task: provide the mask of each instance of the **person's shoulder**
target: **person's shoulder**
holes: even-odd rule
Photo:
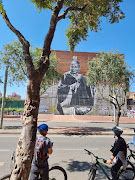
[[[68,72],[66,72],[62,75],[65,76],[71,74],[69,70]]]
[[[83,74],[78,74],[77,73],[78,77],[83,78],[85,78]]]
[[[69,76],[71,76],[71,74],[68,70],[68,72],[65,72],[62,76],[64,79]]]
[[[117,140],[121,143],[125,143],[126,145],[126,142],[124,138],[122,137],[121,137]]]
[[[51,142],[50,138],[46,137],[46,142],[49,142],[47,143]]]

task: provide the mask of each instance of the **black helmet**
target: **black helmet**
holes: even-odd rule
[[[120,136],[123,132],[123,130],[119,127],[115,126],[112,130],[112,132],[113,130],[116,136]]]

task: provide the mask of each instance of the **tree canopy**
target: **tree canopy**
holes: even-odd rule
[[[126,64],[126,63],[124,60],[124,55],[120,54],[117,50],[115,53],[110,52],[106,53],[102,51],[99,55],[98,53],[97,56],[90,61],[90,59],[88,62],[89,70],[87,74],[87,80],[88,84],[92,84],[95,86],[97,86],[101,84],[106,86],[107,85],[114,88],[115,87],[120,87],[127,88],[124,90],[128,91],[129,89],[129,80],[133,80],[134,76],[135,76],[135,72],[134,70],[132,71],[130,70],[130,66]]]
[[[82,40],[86,40],[88,35],[88,30],[95,31],[97,32],[101,28],[100,25],[102,21],[102,18],[107,18],[110,23],[120,22],[118,21],[124,18],[124,14],[120,8],[120,3],[124,0],[31,0],[39,10],[40,11],[43,9],[52,11],[50,22],[46,36],[44,38],[44,42],[41,54],[39,58],[37,68],[35,66],[32,55],[30,52],[30,43],[17,28],[15,28],[10,19],[7,15],[6,11],[3,6],[2,0],[0,0],[0,12],[5,22],[8,27],[18,38],[22,46],[23,50],[23,55],[24,61],[26,65],[26,71],[28,79],[27,86],[27,92],[24,109],[23,120],[23,128],[17,145],[15,165],[11,176],[11,180],[26,180],[29,178],[29,174],[35,145],[37,128],[38,111],[39,107],[40,99],[40,89],[42,80],[46,75],[48,71],[47,71],[50,65],[51,46],[54,36],[56,30],[57,24],[61,19],[69,18],[70,22],[69,27],[66,32],[66,36],[68,37],[68,45],[70,46],[70,50],[74,51],[75,46]]]
[[[70,22],[69,27],[66,31],[66,35],[68,38],[68,42],[67,42],[70,47],[70,50],[73,51],[76,45],[82,40],[87,40],[88,33],[88,29],[89,30],[97,32],[97,31],[102,29],[100,25],[102,21],[103,17],[107,18],[109,23],[112,23],[119,22],[119,20],[125,18],[124,14],[120,8],[119,2],[120,3],[124,1],[122,0],[71,0],[29,0],[33,3],[34,3],[36,8],[39,9],[39,12],[44,9],[45,10],[51,10],[57,13],[57,17],[56,21],[52,21],[56,23],[62,19],[69,18]],[[2,5],[2,0],[0,0],[0,9],[1,13],[4,18],[7,18],[6,13]]]
[[[8,81],[11,85],[14,83],[16,83],[19,87],[19,84],[24,84],[27,80],[27,70],[25,62],[23,57],[23,53],[22,44],[17,40],[12,41],[14,42],[9,42],[9,43],[3,46],[3,51],[0,51],[0,63],[4,65],[4,66],[8,66]],[[55,79],[55,81],[57,81],[59,80],[61,76],[57,71],[59,62],[56,56],[55,51],[50,57],[50,65],[48,70],[45,76],[42,80],[41,87],[43,93],[49,86],[51,86]],[[31,48],[30,52],[33,60],[33,63],[36,70],[38,66],[38,62],[41,55],[42,50],[40,48],[36,47],[32,48]]]
[[[89,59],[88,62],[89,70],[87,74],[87,83],[95,86],[102,97],[104,99],[108,101],[112,104],[114,105],[115,109],[117,109],[117,117],[116,124],[118,127],[119,123],[119,119],[121,115],[121,107],[125,104],[126,96],[126,92],[129,91],[129,85],[131,79],[131,81],[134,79],[135,75],[135,70],[131,71],[130,66],[125,63],[124,59],[124,55],[120,54],[117,50],[114,54],[111,51],[107,53],[103,52],[102,52],[90,61]],[[106,88],[108,88],[108,93],[106,92]]]

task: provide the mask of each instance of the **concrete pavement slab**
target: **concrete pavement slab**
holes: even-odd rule
[[[39,114],[38,117],[38,124],[44,123],[48,123],[49,127],[49,132],[50,134],[54,134],[79,135],[96,135],[94,134],[101,135],[112,135],[113,133],[111,130],[112,128],[115,124],[112,116],[96,116],[80,115],[76,116],[68,115],[63,115],[43,114]],[[4,124],[4,129],[0,129],[0,134],[20,134],[22,129],[21,125],[22,123],[22,117],[18,116],[6,116],[5,118],[4,116],[4,121],[3,126]],[[134,134],[133,130],[135,121],[135,118],[120,117],[120,124],[123,125],[124,135],[132,135]]]

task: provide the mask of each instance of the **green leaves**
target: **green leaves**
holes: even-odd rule
[[[16,84],[22,83],[23,84],[26,80],[27,79],[26,74],[27,74],[26,69],[25,63],[23,59],[23,54],[22,47],[21,43],[16,40],[14,41],[12,42],[14,43],[8,43],[8,44],[3,46],[4,50],[4,51],[0,53],[0,61],[4,64],[9,67],[8,70],[8,78],[9,76],[8,80],[10,84],[13,84],[11,83],[16,82]]]
[[[14,40],[12,43],[8,43],[8,44],[4,46],[4,51],[2,52],[0,52],[0,62],[4,65],[8,66],[8,81],[11,85],[14,83],[16,83],[19,87],[19,84],[24,84],[27,80],[27,70],[25,62],[23,58],[23,54],[22,45],[18,40]],[[50,57],[50,65],[48,70],[42,81],[41,86],[41,87],[43,90],[44,91],[56,81],[60,79],[61,75],[56,71],[58,64],[58,60],[55,53],[53,53]],[[39,61],[39,60],[41,56],[42,49],[36,47],[30,49],[31,56],[33,60],[33,63],[35,67],[35,69],[37,69]]]
[[[129,66],[125,63],[124,59],[124,55],[119,54],[117,50],[115,53],[112,53],[111,51],[107,53],[103,52],[97,55],[97,57],[90,61],[90,59],[88,62],[89,70],[87,74],[87,79],[88,84],[92,84],[96,86],[102,84],[106,86],[107,85],[109,85],[109,87],[117,87],[128,88],[129,86],[129,80],[135,77],[135,75],[134,71],[130,71],[129,68]]]
[[[68,12],[68,16],[70,20],[71,23],[66,31],[66,35],[68,38],[68,42],[67,42],[70,47],[70,50],[73,51],[76,45],[82,40],[86,40],[88,35],[88,30],[94,31],[96,32],[101,29],[100,25],[102,21],[101,18],[104,17],[108,19],[108,22],[112,23],[119,22],[119,19],[123,19],[125,17],[123,12],[121,11],[119,6],[119,2],[123,2],[120,0],[95,0],[97,1],[89,0],[85,0],[83,1],[66,1],[65,4],[66,6],[70,6],[82,8],[86,5],[86,7],[82,10],[78,10],[70,11]]]
[[[65,0],[63,6],[63,7],[60,12],[61,13],[67,12],[66,13],[64,17],[63,15],[63,19],[67,17],[71,20],[70,21],[69,27],[66,31],[66,35],[68,39],[67,43],[70,48],[70,51],[74,51],[76,45],[82,40],[87,40],[88,32],[88,30],[94,31],[96,32],[101,29],[100,25],[102,21],[101,18],[104,17],[108,19],[108,22],[112,23],[119,22],[119,20],[124,18],[125,17],[123,12],[122,12],[120,8],[119,3],[123,2],[123,0],[73,0]],[[56,8],[57,1],[55,0],[29,0],[34,3],[35,3],[35,7],[39,9],[40,12],[43,9],[48,10],[46,9],[53,10],[55,6]],[[63,3],[63,1],[59,1],[59,3]],[[60,16],[60,15],[61,14],[57,15]]]
[[[48,88],[54,84],[58,82],[58,80],[60,80],[62,75],[57,72],[58,68],[60,72],[59,65],[59,61],[56,57],[56,53],[55,52],[51,54],[50,59],[50,65],[47,71],[45,76],[43,77],[41,85],[41,94],[43,94],[46,90]]]
[[[5,11],[3,7],[2,0],[0,0],[0,12],[4,18],[5,15]]]
[[[39,11],[40,13],[42,9],[48,10],[46,9],[48,9],[52,10],[54,8],[57,1],[55,0],[29,0],[33,3],[35,3],[35,7],[40,10]]]

